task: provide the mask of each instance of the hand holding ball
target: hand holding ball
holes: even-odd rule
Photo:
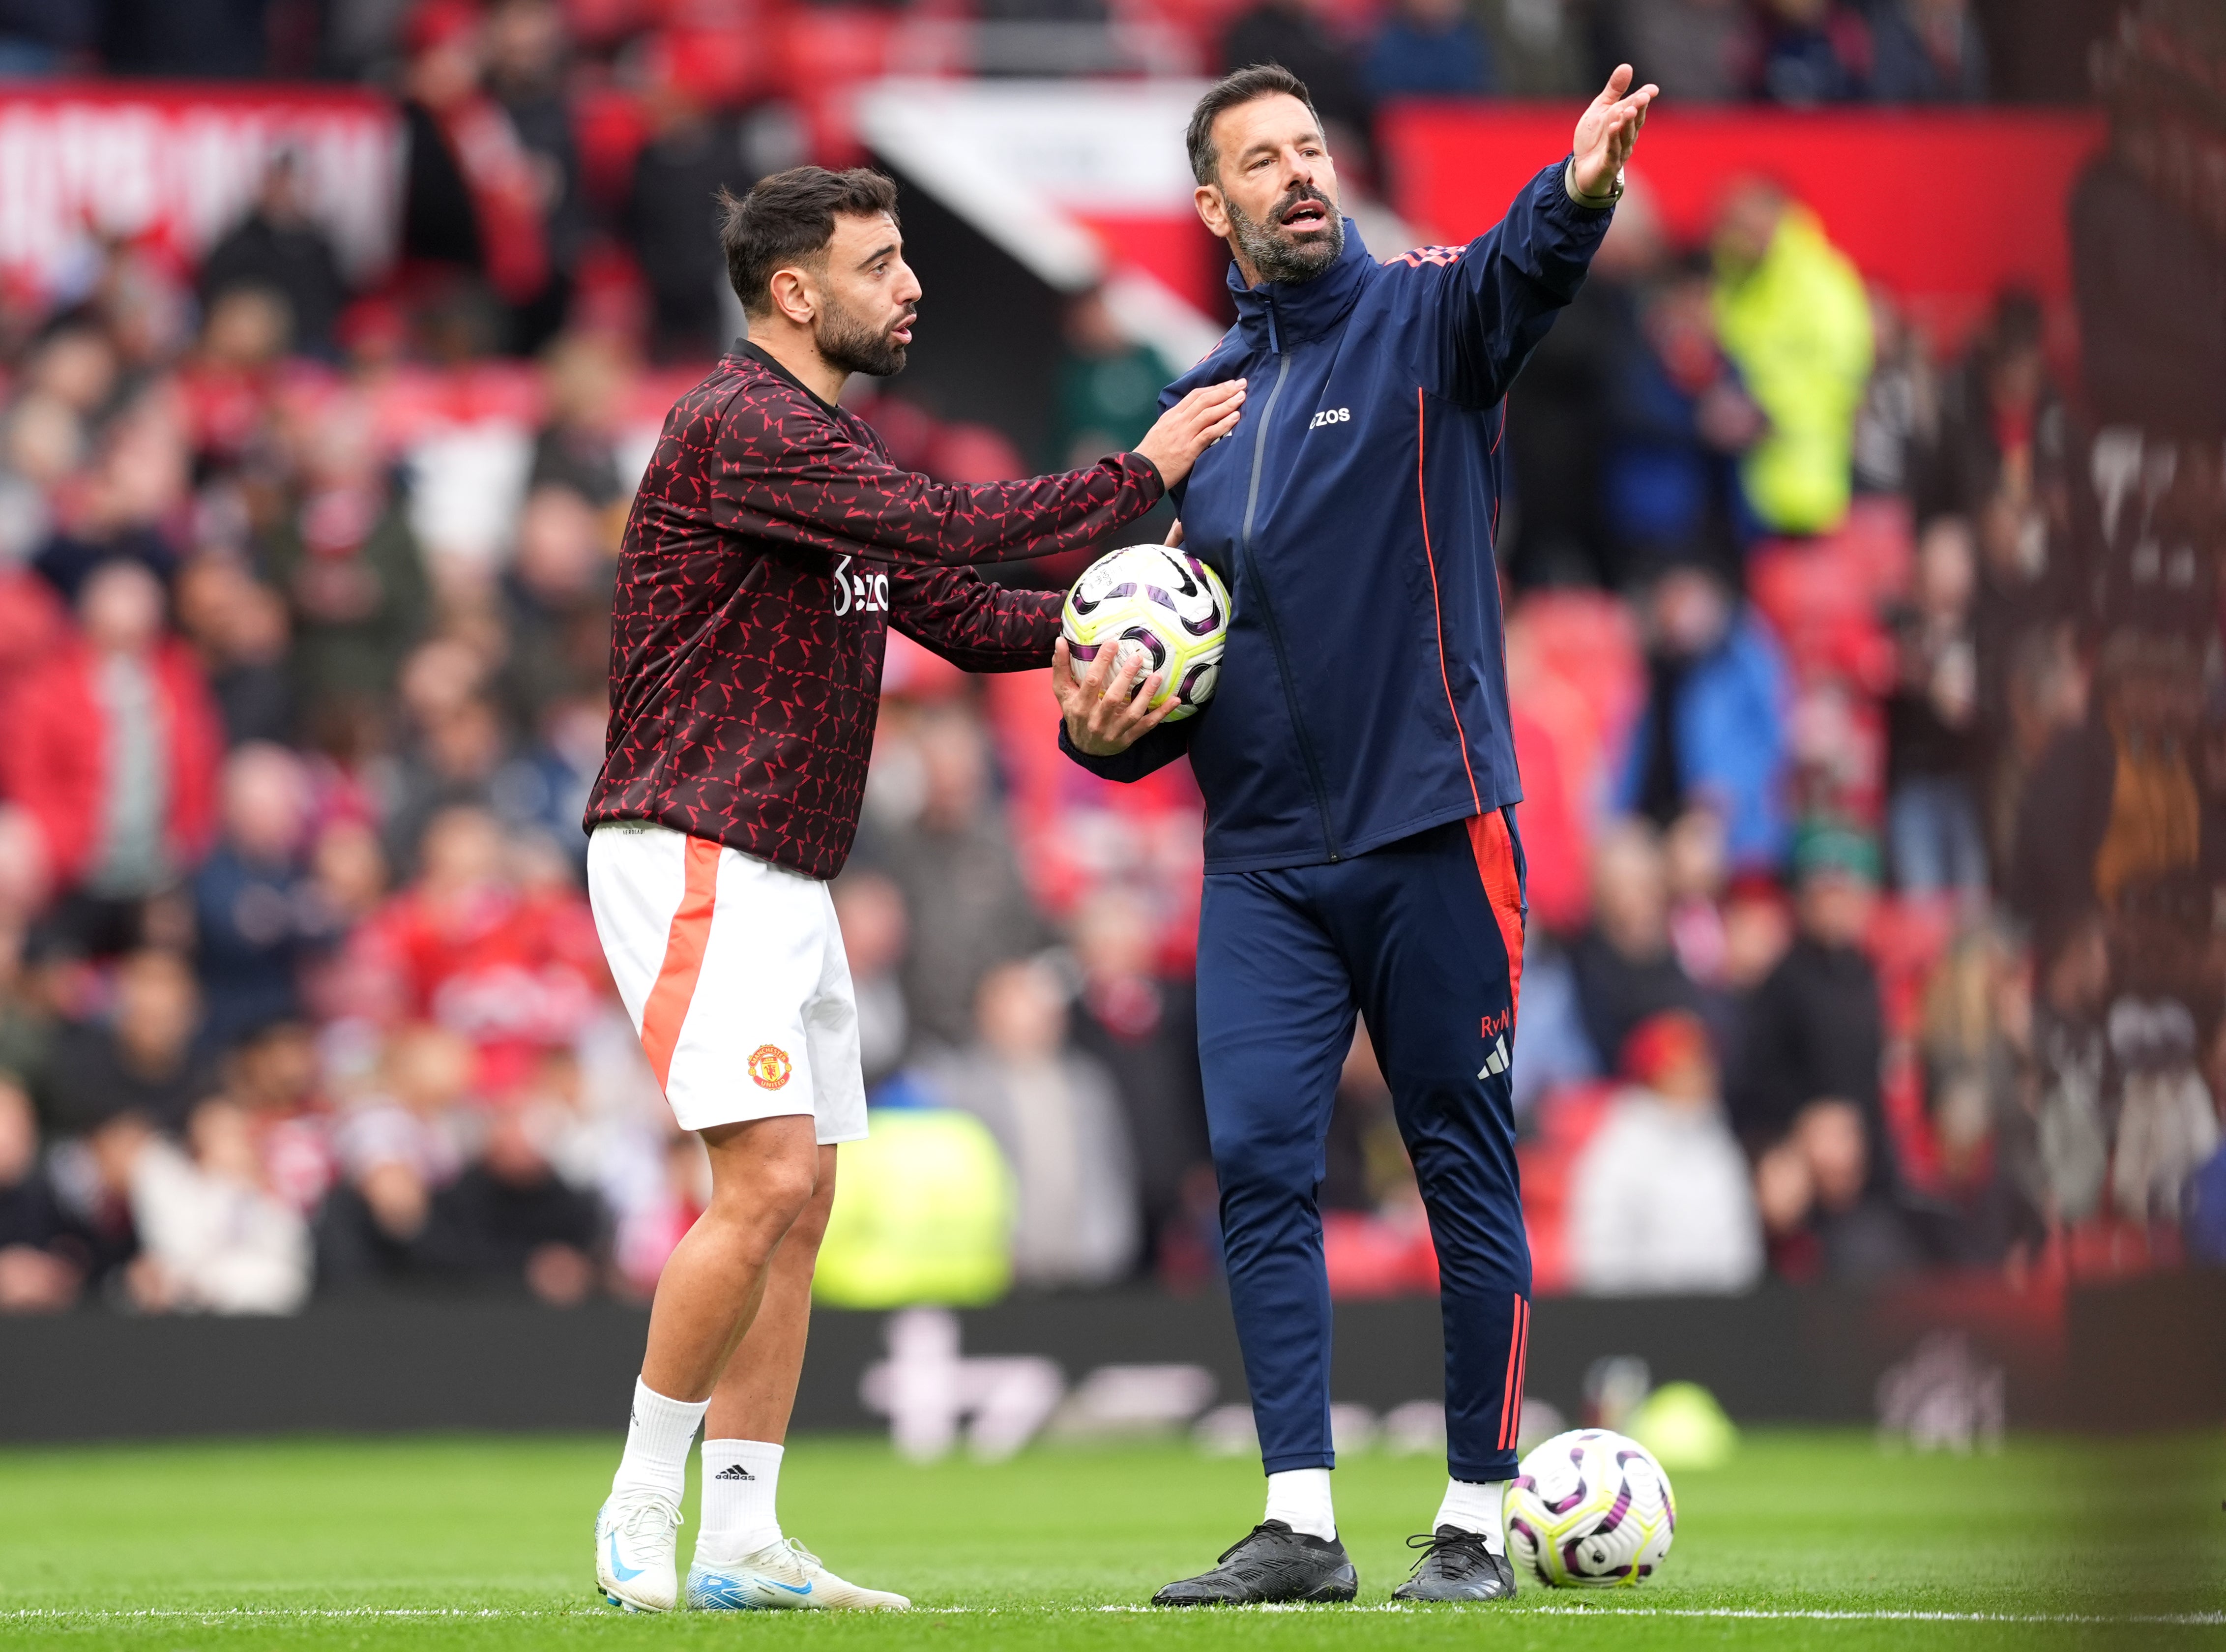
[[[1219,578],[1204,562],[1169,545],[1142,545],[1115,550],[1091,564],[1070,592],[1062,613],[1062,631],[1077,667],[1086,666],[1105,647],[1117,648],[1123,661],[1141,653],[1144,666],[1137,680],[1156,672],[1161,683],[1149,706],[1174,702],[1163,720],[1172,721],[1193,715],[1213,695],[1230,614],[1230,598]]]

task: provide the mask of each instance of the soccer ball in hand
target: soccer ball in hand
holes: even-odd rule
[[[1155,707],[1173,697],[1176,703],[1165,720],[1172,721],[1193,715],[1214,693],[1230,613],[1230,598],[1220,579],[1201,560],[1165,545],[1138,545],[1111,551],[1093,562],[1071,589],[1063,609],[1062,629],[1078,670],[1107,645],[1140,649],[1146,658],[1146,674],[1161,672],[1163,683],[1151,702]]]
[[[1504,1497],[1504,1512],[1508,1553],[1516,1568],[1549,1586],[1632,1587],[1651,1574],[1669,1553],[1676,1522],[1674,1496],[1668,1477],[1650,1452],[1632,1439],[1605,1430],[1584,1429],[1564,1433],[1537,1446],[1523,1459]]]

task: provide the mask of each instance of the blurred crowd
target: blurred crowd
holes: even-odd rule
[[[329,356],[353,335],[409,328],[417,346],[447,358],[492,350],[530,356],[582,309],[641,329],[658,359],[695,361],[735,330],[704,198],[807,158],[834,165],[863,158],[849,107],[855,88],[882,75],[1212,73],[1225,65],[1279,60],[1308,81],[1334,139],[1348,187],[1387,197],[1373,137],[1378,109],[1404,97],[1586,98],[1626,59],[1680,103],[1931,105],[2076,98],[2083,93],[2087,45],[2109,24],[2112,0],[11,0],[0,9],[0,75],[234,78],[371,84],[398,100],[404,130],[404,278],[352,314],[334,269],[279,190],[213,275],[248,265],[283,277],[298,349]]]
[[[646,6],[130,6],[7,9],[9,67],[72,67],[104,41],[218,53],[258,18],[262,56],[106,60],[120,71],[388,65],[411,100],[404,275],[375,295],[349,291],[281,151],[251,211],[191,270],[128,244],[92,248],[65,290],[0,293],[0,1308],[287,1312],[316,1294],[408,1287],[641,1296],[699,1207],[701,1153],[675,1132],[606,976],[582,891],[581,804],[601,758],[611,560],[655,423],[724,331],[692,204],[785,158],[796,125],[681,82],[724,59],[657,51]],[[1527,1203],[1542,1290],[1680,1291],[1962,1269],[2062,1279],[2225,1259],[2226,679],[2217,571],[2226,548],[2225,43],[2203,7],[2147,0],[2099,60],[2112,137],[2074,193],[2074,303],[2006,291],[1968,338],[1931,340],[1847,261],[1812,213],[1764,182],[1731,192],[1705,245],[1675,245],[1635,186],[1585,287],[1517,386],[1503,556],[1531,909],[1517,1075]],[[1220,1267],[1190,987],[1200,807],[1180,766],[1131,788],[1103,785],[1058,758],[1039,675],[972,680],[895,637],[859,852],[836,886],[881,1128],[849,1150],[824,1272],[836,1299],[867,1303],[1153,1279],[1195,1289]],[[1378,92],[1590,90],[1614,31],[1661,29],[1690,96],[1962,98],[1984,94],[1989,38],[1962,3],[1409,4],[1359,54],[1323,14],[1271,8],[1227,19],[1230,52],[1292,62],[1320,35],[1364,118]],[[1168,368],[1088,297],[1071,309],[1054,423],[1033,455],[881,394],[864,403],[902,461],[957,480],[1076,461],[1134,440]],[[1320,1200],[1333,1289],[1348,1295],[1431,1288],[1435,1257],[1364,1028],[1341,1081]],[[563,88],[638,50],[653,112],[616,196],[580,157]],[[614,277],[601,249],[624,241],[657,279]],[[169,35],[118,22],[175,11],[206,25]]]
[[[1815,217],[1765,183],[1732,190],[1705,247],[1680,252],[1626,199],[1589,282],[1510,397],[1517,512],[1501,546],[1517,595],[1509,639],[1535,922],[1517,1082],[1535,1100],[1525,1190],[1546,1280],[1587,1290],[1736,1285],[1760,1275],[1862,1280],[1932,1267],[2082,1276],[2226,1258],[2226,962],[2216,898],[2226,865],[2226,686],[2217,576],[2226,543],[2226,409],[2210,377],[2226,360],[2218,329],[2184,320],[2226,299],[2226,110],[2210,92],[2226,36],[2209,8],[2146,4],[2096,62],[2111,137],[2072,192],[2073,302],[2057,315],[2029,292],[2004,291],[1975,334],[1944,354],[1837,252]]]
[[[2011,65],[2011,95],[2049,95],[2056,85],[2025,85],[2027,31],[2068,34],[2057,48],[2076,53],[2108,9],[2057,3],[2028,7],[1972,0],[989,0],[979,5],[913,0],[852,9],[984,26],[1032,22],[1103,31],[1149,25],[1167,36],[1148,66],[1210,72],[1218,63],[1283,60],[1344,116],[1393,95],[1562,97],[1594,92],[1614,61],[1645,60],[1665,92],[1682,100],[1764,101],[1797,105],[1865,100],[1894,103],[1977,102],[1989,97],[1997,60]],[[0,66],[15,73],[72,72],[203,78],[351,78],[389,73],[407,50],[408,7],[393,0],[15,0],[0,21]],[[709,91],[755,90],[765,76],[746,60],[764,54],[784,6],[772,0],[564,0],[563,29],[587,54],[608,61],[633,50],[714,59],[688,73]],[[1099,72],[1112,66],[1069,42],[1064,67]],[[1062,67],[1055,56],[1028,68]]]

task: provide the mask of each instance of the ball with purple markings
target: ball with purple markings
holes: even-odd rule
[[[1580,1429],[1558,1435],[1537,1446],[1523,1458],[1504,1499],[1504,1517],[1508,1554],[1518,1573],[1548,1586],[1629,1587],[1644,1581],[1666,1559],[1676,1529],[1676,1499],[1668,1477],[1654,1457],[1634,1439],[1603,1429]]]
[[[1077,580],[1063,607],[1062,628],[1078,675],[1107,647],[1142,653],[1148,675],[1157,671],[1162,680],[1151,704],[1175,702],[1166,720],[1171,721],[1193,715],[1212,696],[1218,677],[1231,604],[1224,585],[1207,563],[1175,548],[1158,544],[1126,547],[1101,556]]]

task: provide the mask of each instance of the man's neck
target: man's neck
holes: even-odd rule
[[[824,359],[810,330],[797,327],[778,315],[763,320],[751,320],[747,340],[773,357],[811,391],[830,405],[836,403],[848,374]]]

